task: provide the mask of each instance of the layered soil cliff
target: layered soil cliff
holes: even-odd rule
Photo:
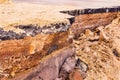
[[[47,80],[51,80],[57,78],[60,71],[61,67],[67,58],[73,55],[74,55],[74,51],[70,50],[72,49],[71,42],[68,40],[70,23],[68,18],[72,17],[72,16],[58,12],[61,10],[74,9],[74,7],[60,6],[62,7],[57,6],[45,5],[41,5],[22,3],[14,3],[6,4],[6,0],[4,5],[4,1],[1,5],[0,3],[0,9],[1,7],[0,14],[0,63],[0,79],[7,80],[7,79],[18,80],[31,79],[40,76],[29,76],[35,73],[35,75],[39,75],[36,71],[34,67],[38,67],[40,66],[41,67],[36,69],[41,71],[41,79]],[[18,73],[22,74],[27,71],[29,72],[27,73],[21,77],[20,78],[16,76]],[[47,69],[44,71],[41,69],[47,67],[47,68],[51,67],[52,65],[53,67],[52,71]],[[56,75],[50,73],[54,71],[54,66],[56,66],[56,71],[57,69]],[[47,76],[51,74],[51,78]],[[55,65],[54,64],[54,60],[56,60]],[[30,71],[29,70],[33,69],[34,70]],[[45,74],[49,74],[47,75],[45,77]],[[49,65],[46,64],[50,63],[49,64]],[[26,77],[23,76],[27,75],[26,76]],[[34,10],[29,10],[32,9]]]
[[[119,37],[120,37],[119,33],[120,19],[119,12],[115,10],[109,12],[107,7],[106,13],[88,13],[84,15],[78,14],[81,10],[77,10],[78,12],[76,12],[77,7],[69,6],[60,6],[42,5],[22,3],[18,3],[16,4],[12,3],[10,4],[0,4],[0,61],[0,79],[3,80],[84,80],[82,79],[89,80],[119,80],[119,72],[120,66],[119,57],[120,53],[119,46],[120,48],[119,41]],[[88,12],[89,8],[85,10]]]

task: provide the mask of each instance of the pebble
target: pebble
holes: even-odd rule
[[[86,53],[90,52],[90,48],[89,47],[85,47],[84,50]]]
[[[83,80],[83,78],[79,70],[74,70],[74,71],[70,73],[69,78],[69,80]]]

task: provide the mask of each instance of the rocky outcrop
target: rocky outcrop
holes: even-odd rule
[[[66,48],[61,49],[57,51],[56,51],[50,55],[47,55],[49,56],[43,58],[39,63],[38,65],[34,67],[29,70],[27,71],[29,72],[24,72],[27,74],[19,75],[20,73],[14,78],[10,80],[52,80],[56,78],[58,78],[59,72],[62,65],[65,61],[66,59],[67,58],[73,55],[74,55],[74,53],[72,49],[73,48],[68,47],[64,47]]]
[[[70,32],[71,30],[71,35],[72,33],[75,39],[77,37],[80,36],[80,33],[84,32],[86,29],[92,29],[90,30],[94,29],[99,26],[105,26],[111,23],[113,19],[115,19],[117,16],[117,12],[112,12],[114,13],[106,13],[92,14],[88,14],[76,16],[74,21],[75,21],[72,25],[70,29],[71,29]]]
[[[12,74],[16,74],[14,73],[25,70],[30,68],[38,64],[42,58],[46,56],[47,55],[48,55],[57,50],[61,49],[66,46],[69,46],[70,45],[68,41],[67,42],[68,32],[60,32],[62,33],[47,34],[39,35],[41,34],[34,36],[36,37],[26,37],[25,39],[19,40],[12,40],[4,41],[0,42],[0,54],[1,74],[4,75],[15,76]]]
[[[51,76],[51,78],[49,77],[51,79],[57,78],[59,73],[59,70],[66,59],[66,58],[71,56],[74,53],[71,47],[68,51],[65,47],[69,47],[71,45],[68,39],[69,32],[68,30],[70,26],[69,20],[67,18],[72,16],[60,13],[59,10],[61,10],[60,7],[54,6],[51,8],[50,6],[48,5],[24,4],[26,3],[20,4],[16,4],[12,3],[14,4],[1,4],[0,16],[0,64],[0,79],[4,79],[6,80],[15,77],[16,79],[16,75],[23,72],[31,69],[34,67],[41,67],[41,68],[37,68],[36,70],[32,70],[32,71],[25,79],[30,79],[31,76],[33,71],[35,71],[35,75],[42,75],[41,76],[42,78],[47,79],[48,75],[43,75],[48,73],[47,72],[51,72],[55,71],[53,69],[56,68],[56,75],[52,73]],[[43,68],[47,67],[51,70],[49,71],[47,70],[49,69],[45,69]],[[37,74],[37,70],[40,70],[40,72],[41,73]],[[38,79],[38,76],[37,76],[33,76],[34,80],[37,77]],[[33,11],[29,10],[34,7]],[[51,65],[54,68],[52,69],[51,69]],[[56,61],[54,64],[53,61],[56,60]],[[47,8],[45,7],[50,7],[50,8],[45,9]],[[53,53],[55,52],[53,51],[59,51],[57,52]],[[55,10],[52,9],[52,8],[55,8]],[[41,71],[42,68],[44,71]],[[24,78],[20,79],[23,80],[23,79]],[[57,64],[60,63],[62,64]],[[43,64],[42,62],[43,60]]]
[[[102,80],[118,80],[120,79],[119,76],[120,70],[119,70],[120,68],[119,63],[120,65],[119,56],[119,49],[118,51],[119,44],[119,39],[118,37],[120,36],[119,33],[119,27],[120,25],[119,18],[118,18],[114,20],[109,25],[105,26],[101,26],[96,29],[92,31],[88,29],[84,31],[86,32],[84,33],[78,38],[73,41],[74,43],[75,44],[77,57],[78,57],[86,63],[87,63],[89,68],[87,72],[87,76],[86,76],[85,80],[97,79]]]

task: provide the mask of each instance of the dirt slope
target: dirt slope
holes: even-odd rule
[[[78,57],[82,60],[88,64],[89,69],[87,73],[87,78],[86,76],[85,80],[116,80],[120,80],[120,50],[119,51],[120,45],[119,46],[120,38],[120,21],[119,23],[120,17],[118,17],[118,18],[112,21],[113,22],[106,26],[101,26],[96,29],[97,30],[92,31],[87,29],[85,33],[86,34],[81,34],[81,36],[76,40],[74,40],[74,42],[76,49],[77,57]]]

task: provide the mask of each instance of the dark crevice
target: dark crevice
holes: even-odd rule
[[[54,45],[51,47],[50,48],[47,53],[47,55],[48,55],[54,51],[58,49],[58,45]]]
[[[71,25],[75,22],[75,17],[71,17],[73,18],[68,18],[69,21]]]
[[[113,53],[116,57],[120,57],[120,55],[116,49],[113,49]]]
[[[88,41],[92,42],[99,41],[99,39],[92,39],[94,40],[89,39]]]
[[[68,77],[69,73],[64,70],[62,66],[63,66],[67,59],[68,58],[66,58],[61,65],[59,69],[59,74],[58,78],[62,78],[63,80],[66,79],[64,80],[68,79]]]

